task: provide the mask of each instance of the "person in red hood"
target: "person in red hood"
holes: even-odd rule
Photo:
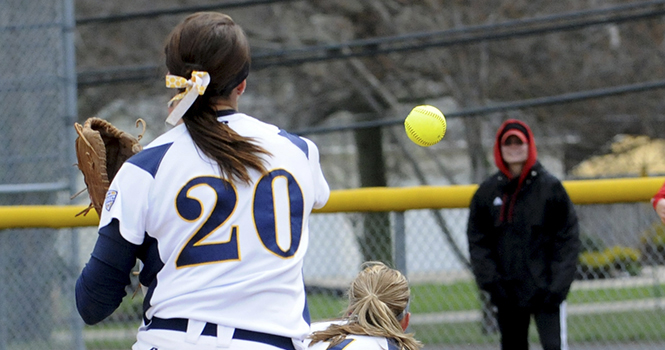
[[[494,156],[498,171],[479,186],[471,201],[467,230],[467,235],[472,269],[479,288],[489,293],[492,302],[497,308],[497,320],[501,336],[501,349],[514,350],[529,349],[528,332],[531,316],[534,316],[543,350],[567,349],[566,308],[565,300],[575,275],[580,245],[578,220],[574,207],[561,182],[547,171],[537,160],[537,151],[533,135],[529,127],[522,121],[511,119],[503,123],[496,134]]]
[[[658,216],[661,220],[664,225],[665,223],[665,184],[664,184],[659,191],[654,196],[651,200],[651,202]]]

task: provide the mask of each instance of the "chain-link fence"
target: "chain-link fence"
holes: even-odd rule
[[[65,125],[74,122],[76,90],[73,51],[73,41],[66,39],[72,35],[73,23],[72,4],[61,1],[34,0],[28,2],[11,0],[0,3],[0,137],[0,205],[57,204],[58,192],[69,188],[69,177],[72,152],[65,148],[70,144],[63,141],[69,139]],[[57,230],[27,228],[19,230],[5,230],[0,233],[0,349],[15,349],[15,344],[28,343],[30,347],[51,348],[53,336],[61,327],[74,324],[75,310],[71,302],[73,291],[71,287],[79,267],[67,260],[73,247],[61,244]]]
[[[98,115],[127,130],[138,116],[150,121],[144,142],[149,142],[162,132],[167,93],[155,73],[162,42],[147,34],[162,38],[181,17],[173,16],[144,17],[133,21],[80,21],[80,28],[73,28],[73,1],[13,0],[0,2],[0,155],[0,205],[65,204],[87,204],[85,197],[72,202],[68,196],[84,186],[73,168],[73,126],[77,110],[73,52],[74,36],[79,50],[95,51],[99,55],[81,57],[78,65],[81,81],[78,109],[84,117]],[[467,213],[466,208],[438,210],[412,210],[402,213],[337,213],[313,215],[311,226],[312,236],[305,269],[310,309],[315,320],[339,316],[346,304],[344,291],[364,260],[381,259],[405,271],[413,287],[411,331],[431,349],[482,349],[498,347],[498,336],[466,264],[468,257],[465,234]],[[571,348],[615,346],[636,349],[653,349],[665,347],[665,258],[665,231],[648,204],[577,205],[585,251],[581,254],[577,278],[570,293],[568,327]],[[135,294],[136,280],[119,309],[100,325],[84,327],[74,307],[73,285],[97,238],[95,228],[50,230],[25,228],[0,231],[0,349],[129,349],[134,341],[142,310],[142,293]],[[448,119],[448,134],[440,144],[427,149],[410,144],[400,127],[383,127],[381,132],[388,186],[469,184],[472,177],[463,119]],[[656,174],[665,171],[646,167],[659,163],[662,157],[642,158],[632,154],[626,161],[613,157],[606,163],[577,167],[572,173],[566,164],[565,146],[576,143],[576,136],[562,137],[556,131],[538,127],[537,113],[513,113],[476,117],[482,123],[480,146],[490,156],[493,132],[507,115],[529,121],[538,141],[540,161],[559,178],[602,176],[598,169],[624,164],[610,176]],[[320,146],[323,170],[333,189],[360,187],[358,168],[365,160],[358,156],[353,131],[307,134]],[[251,87],[242,103],[248,113],[271,118],[270,122],[293,129],[308,123],[291,117],[289,106],[278,105],[264,97],[276,91],[288,97],[296,84],[279,78],[294,75],[294,68],[278,67],[270,71],[251,73]],[[232,15],[242,23],[273,14],[256,7],[250,10],[238,9]],[[86,13],[108,13],[113,2],[81,2]],[[352,122],[353,115],[339,113],[326,120],[328,127]],[[112,49],[95,43],[102,36],[112,42],[132,42],[128,47],[118,46]],[[258,29],[252,38],[254,47],[271,48]],[[154,7],[154,2],[136,2],[124,13]],[[427,101],[437,106],[455,108],[448,98]],[[133,64],[134,70],[98,69]],[[315,77],[321,66],[309,66],[309,72]],[[536,331],[531,331],[532,343],[537,343]]]
[[[465,232],[468,211],[464,209],[424,210],[376,214],[361,213],[316,213],[311,220],[311,239],[305,266],[305,278],[310,309],[314,321],[339,317],[347,302],[345,292],[361,263],[388,249],[390,263],[406,272],[412,286],[411,321],[410,330],[430,349],[484,349],[497,347],[498,337],[492,317],[483,317],[483,302],[465,262],[468,257]],[[665,305],[665,226],[655,223],[653,209],[646,203],[627,204],[578,205],[584,250],[581,255],[576,278],[568,298],[568,338],[572,349],[624,346],[631,349],[658,349],[665,345],[665,325],[662,321]],[[26,259],[31,247],[17,245],[24,239],[21,231],[3,232],[3,236],[16,252],[14,256],[22,256],[20,270],[12,271],[4,264],[4,298],[13,297],[11,304],[3,303],[4,315],[16,315],[15,321],[1,324],[5,336],[5,349],[31,349],[37,347],[53,349],[71,349],[78,340],[85,349],[130,349],[141,321],[143,293],[136,293],[137,282],[127,288],[128,295],[115,313],[98,325],[85,327],[79,336],[72,324],[72,281],[62,276],[68,252],[73,233],[69,230],[60,230],[49,235],[58,254],[38,257],[50,263]],[[81,235],[81,268],[96,239],[95,228],[86,228]],[[25,282],[26,271],[41,271]],[[532,329],[530,338],[538,349],[536,332]],[[14,288],[23,282],[31,291]],[[367,235],[380,238],[368,244]],[[43,301],[42,308],[33,310],[34,304]],[[44,244],[33,240],[34,247]]]
[[[664,226],[654,223],[653,210],[648,204],[577,205],[580,217],[584,251],[581,255],[576,278],[568,299],[568,336],[572,349],[580,348],[586,345],[641,344],[638,348],[654,349],[665,345],[665,324],[661,322],[665,305]],[[469,349],[482,349],[484,344],[498,344],[498,337],[494,328],[483,319],[481,299],[470,272],[465,265],[467,247],[465,232],[467,213],[465,209],[445,210],[415,210],[404,213],[406,240],[406,270],[413,289],[412,318],[411,329],[426,345],[446,348],[465,345]],[[306,267],[307,281],[322,292],[311,300],[317,317],[339,316],[343,300],[340,296],[363,259],[359,245],[363,236],[377,227],[363,220],[363,214],[329,214],[317,216],[312,228],[313,236]],[[458,258],[446,235],[449,231],[456,245],[466,254]],[[401,213],[391,213],[391,222],[394,227]],[[334,306],[319,309],[322,299]],[[442,226],[436,215],[446,218],[447,227]],[[532,341],[537,343],[537,338],[532,331]]]

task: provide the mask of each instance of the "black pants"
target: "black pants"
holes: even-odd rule
[[[563,304],[543,310],[537,310],[509,305],[502,305],[497,307],[497,318],[499,329],[501,333],[501,348],[504,350],[525,350],[529,349],[528,333],[531,317],[533,314],[541,343],[544,350],[567,350],[567,336],[565,312],[565,301]]]

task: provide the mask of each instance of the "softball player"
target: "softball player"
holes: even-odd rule
[[[167,122],[176,126],[159,137],[124,164],[110,185],[100,219],[98,241],[76,284],[77,309],[86,323],[95,324],[110,315],[118,306],[126,293],[130,272],[138,257],[143,265],[138,278],[145,290],[143,320],[133,350],[195,349],[299,349],[310,328],[302,270],[309,239],[308,222],[311,209],[323,207],[329,196],[329,188],[320,169],[318,148],[310,140],[292,135],[274,126],[237,111],[237,99],[245,91],[250,59],[249,48],[243,30],[224,14],[206,12],[191,15],[174,29],[166,43],[167,86],[179,88]]]
[[[422,347],[421,343],[414,338],[412,334],[404,333],[408,326],[410,318],[408,307],[410,296],[408,283],[404,275],[380,262],[366,262],[362,270],[352,283],[348,292],[349,298],[349,305],[346,311],[346,317],[338,321],[318,323],[312,325],[313,332],[309,339],[309,350],[416,350]]]

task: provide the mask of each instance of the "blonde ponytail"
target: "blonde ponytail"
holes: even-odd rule
[[[410,292],[407,279],[398,270],[392,269],[380,262],[371,261],[363,264],[364,268],[352,283],[348,292],[349,296],[349,305],[346,312],[347,316],[342,324],[333,324],[325,330],[315,332],[311,335],[312,343],[326,341],[330,343],[329,349],[342,342],[347,335],[362,335],[384,337],[395,341],[401,350],[416,350],[421,348],[422,344],[414,338],[412,334],[405,334],[400,323],[401,319],[406,315],[410,297]]]

